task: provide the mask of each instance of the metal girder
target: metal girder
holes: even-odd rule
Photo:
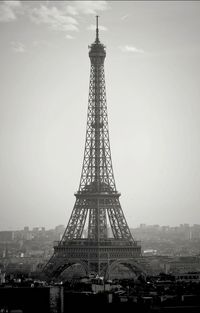
[[[88,238],[98,240],[104,239],[108,237],[107,225],[109,220],[114,238],[121,239],[133,240],[132,236],[121,208],[115,182],[113,171],[109,138],[108,121],[106,97],[105,77],[104,72],[104,61],[105,55],[99,59],[98,52],[98,47],[95,47],[95,51],[90,51],[91,65],[88,107],[86,138],[83,163],[81,176],[77,199],[64,235],[63,240],[82,238],[87,216],[88,214]],[[101,44],[98,44],[100,52],[104,49]],[[108,200],[106,194],[102,197],[105,192],[111,196]],[[92,199],[87,198],[93,195]]]
[[[64,259],[71,259],[76,260],[78,256],[82,260],[87,259],[86,255],[91,256],[91,241],[96,246],[94,263],[95,261],[100,272],[101,257],[99,247],[103,244],[111,248],[115,247],[115,258],[120,257],[125,253],[126,257],[136,255],[140,255],[140,248],[134,240],[132,236],[121,207],[119,199],[120,194],[117,192],[113,171],[109,136],[105,81],[104,62],[106,54],[104,45],[100,43],[99,38],[90,46],[89,56],[91,61],[87,121],[85,146],[82,170],[78,192],[75,194],[76,200],[67,226],[61,241],[55,249],[53,258],[49,262],[49,266],[57,267],[56,264],[58,261],[60,270],[64,264]],[[110,226],[113,237],[111,241],[108,235],[108,226]],[[83,238],[83,232],[87,229],[87,241],[81,241]],[[126,245],[133,247],[124,250],[122,247],[121,242]],[[74,247],[70,251],[70,245]]]

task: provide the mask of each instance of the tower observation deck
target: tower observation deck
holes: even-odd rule
[[[54,253],[43,269],[50,277],[57,277],[67,268],[75,264],[80,264],[87,275],[92,272],[102,276],[107,277],[109,272],[118,264],[122,264],[128,267],[135,272],[141,271],[136,259],[141,256],[141,247],[134,239],[131,233],[121,207],[119,199],[120,193],[117,191],[113,172],[109,137],[105,79],[104,70],[104,62],[106,55],[105,46],[100,42],[99,38],[98,15],[96,18],[96,37],[94,42],[89,47],[89,56],[91,64],[89,90],[88,110],[86,136],[83,164],[80,182],[78,190],[75,194],[76,200],[68,224],[61,240],[54,247]]]

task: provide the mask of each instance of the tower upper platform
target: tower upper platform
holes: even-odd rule
[[[106,56],[105,46],[100,42],[99,37],[98,19],[98,16],[96,16],[96,37],[94,43],[92,43],[89,47],[89,56],[92,63],[96,63],[97,61],[101,61],[103,62]]]

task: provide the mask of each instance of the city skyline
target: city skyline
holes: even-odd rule
[[[191,228],[196,227],[200,228],[200,224],[187,224],[187,223],[176,225],[171,226],[169,225],[151,224],[148,224],[142,223],[138,225],[137,225],[134,227],[133,228],[130,224],[130,229],[145,228],[154,229],[170,228],[168,229],[183,228]],[[10,229],[0,229],[0,232],[6,232],[24,231],[32,231],[36,230],[40,231],[43,230],[47,231],[58,228],[63,228],[63,233],[66,227],[66,224],[53,225],[52,228],[47,228],[42,225],[37,224],[39,225],[35,225],[31,226],[27,225],[22,226],[22,228]],[[88,230],[84,228],[84,232],[86,232]]]
[[[96,14],[100,15],[100,40],[107,46],[106,51],[105,71],[112,157],[117,188],[122,194],[120,201],[129,226],[133,227],[142,223],[150,224],[177,225],[185,223],[198,224],[200,220],[200,173],[199,169],[200,149],[199,67],[200,47],[198,30],[200,25],[199,17],[200,3],[193,1],[147,2],[131,1],[86,1],[82,2],[76,1],[5,1],[0,3],[0,43],[1,55],[0,64],[2,71],[0,79],[0,140],[1,148],[0,163],[1,169],[0,190],[0,229],[18,229],[26,225],[34,226],[39,224],[49,228],[59,224],[67,225],[74,203],[74,193],[78,188],[82,164],[86,125],[90,65],[87,47],[94,41],[95,35],[94,27]]]

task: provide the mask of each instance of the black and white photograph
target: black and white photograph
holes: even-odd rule
[[[155,313],[167,313],[200,312],[200,1],[133,1],[56,1],[0,0],[0,313],[70,313],[78,311],[93,312],[100,310]]]

